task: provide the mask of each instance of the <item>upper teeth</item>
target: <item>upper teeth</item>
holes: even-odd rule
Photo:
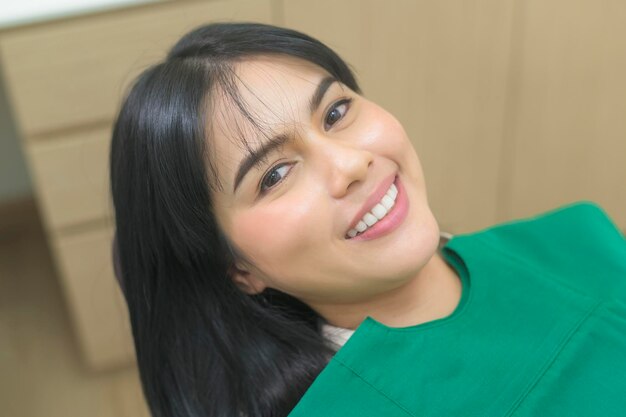
[[[394,183],[392,184],[385,195],[382,197],[381,201],[372,208],[370,212],[366,213],[363,217],[357,224],[354,229],[350,229],[346,235],[351,238],[363,232],[383,218],[391,209],[394,206],[398,191]]]

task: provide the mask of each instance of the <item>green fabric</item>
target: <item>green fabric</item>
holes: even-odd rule
[[[430,322],[403,328],[390,328],[368,316],[320,374],[291,413],[289,417],[460,416],[503,417],[626,416],[626,241],[602,209],[592,203],[580,202],[528,219],[498,225],[476,233],[455,236],[442,249],[443,255],[459,273],[463,284],[462,300],[450,316]]]

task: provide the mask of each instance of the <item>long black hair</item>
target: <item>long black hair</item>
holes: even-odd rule
[[[210,192],[220,187],[208,126],[218,101],[210,98],[218,90],[228,94],[240,110],[251,122],[255,121],[238,94],[233,64],[257,55],[280,54],[301,58],[317,65],[355,92],[360,91],[352,71],[338,55],[318,40],[293,30],[257,23],[213,23],[192,30],[176,43],[163,61],[148,68],[136,79],[125,98],[115,122],[110,153],[111,190],[115,212],[117,268],[128,307],[137,359],[144,395],[154,417],[247,416],[287,416],[335,351],[320,334],[318,314],[296,298],[270,288],[257,295],[245,294],[229,277],[229,268],[246,255],[237,251],[216,222]]]

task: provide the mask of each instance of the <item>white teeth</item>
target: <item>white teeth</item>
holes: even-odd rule
[[[365,231],[367,228],[368,227],[366,223],[360,220],[355,229],[351,229],[351,230],[355,230],[360,233],[361,232]]]
[[[388,210],[382,205],[380,203],[376,205],[375,205],[371,211],[372,214],[379,220],[383,218],[387,213]]]
[[[395,203],[394,199],[388,195],[385,195],[381,201],[381,203],[388,212],[391,208],[392,208]]]
[[[368,212],[364,215],[363,220],[367,225],[368,226],[373,226],[378,220],[375,216]]]
[[[370,212],[366,213],[355,227],[354,229],[350,229],[347,234],[348,238],[353,238],[358,234],[364,232],[369,227],[373,225],[386,216],[386,215],[395,204],[395,200],[398,193],[397,187],[393,183],[387,192],[383,197],[380,202],[373,207]]]
[[[397,187],[396,188],[395,184],[392,184],[390,188],[387,193],[391,198],[395,200],[396,197],[398,192]]]

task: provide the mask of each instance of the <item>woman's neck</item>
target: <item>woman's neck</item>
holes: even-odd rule
[[[460,302],[462,291],[462,283],[455,270],[442,258],[441,254],[437,251],[415,277],[404,285],[382,295],[378,298],[369,302],[358,305],[342,305],[326,306],[317,311],[326,319],[327,323],[337,327],[355,330],[367,315],[390,327],[405,327],[423,323],[446,317],[454,311]]]

